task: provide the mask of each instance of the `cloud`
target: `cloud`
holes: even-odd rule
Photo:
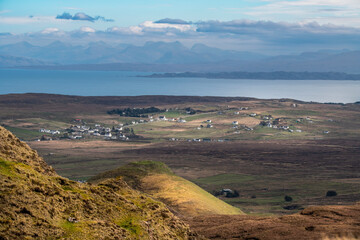
[[[266,19],[276,21],[282,20],[291,21],[316,21],[323,24],[330,23],[338,25],[344,24],[348,26],[360,27],[360,1],[356,0],[295,0],[291,1],[281,0],[271,0],[269,1],[263,0],[264,4],[255,7],[249,8],[245,14],[254,18]]]
[[[173,24],[178,24],[183,25],[187,24],[185,25],[191,24],[191,22],[183,21],[185,20],[178,19],[164,18],[166,19],[162,19],[154,22],[154,23],[158,23]]]
[[[338,26],[333,24],[320,24],[314,21],[313,22],[303,23],[302,22],[296,23],[265,21],[238,20],[234,20],[232,21],[208,21],[198,22],[195,24],[198,32],[210,32],[225,33],[243,35],[257,35],[280,36],[298,35],[305,34],[324,34],[328,35],[335,34],[360,34],[360,28],[355,28],[342,26]]]
[[[56,16],[56,19],[71,20],[87,21],[94,22],[99,20],[107,22],[112,22],[115,20],[111,19],[107,19],[101,16],[98,16],[92,17],[84,13],[80,12],[73,15],[69,14],[71,13],[64,12],[63,14],[59,15]]]
[[[109,28],[104,32],[107,33],[123,35],[143,35],[144,33],[142,28],[138,26],[131,26],[129,27],[115,27]]]
[[[196,23],[197,28],[197,32],[210,36],[216,36],[223,39],[225,38],[235,40],[250,42],[249,45],[254,45],[251,42],[258,42],[258,49],[266,49],[268,52],[272,47],[274,51],[292,52],[311,51],[322,49],[341,49],[346,48],[355,49],[359,49],[356,44],[360,38],[360,29],[329,24],[320,24],[316,22],[302,23],[275,22],[269,21],[234,20],[226,22],[216,21],[208,21]]]
[[[82,32],[91,33],[95,33],[96,31],[96,30],[90,27],[81,27],[80,30]]]
[[[142,31],[147,31],[151,32],[154,31],[161,32],[177,30],[178,31],[183,32],[195,30],[195,29],[192,25],[186,24],[166,23],[162,23],[150,21],[145,21],[138,26],[144,30]]]
[[[106,30],[107,33],[121,34],[132,35],[130,34],[139,35],[160,35],[169,34],[172,36],[176,36],[180,34],[186,34],[190,32],[195,32],[196,29],[194,25],[180,23],[180,24],[174,22],[186,22],[179,19],[170,23],[166,23],[162,21],[155,21],[157,22],[150,21],[146,21],[136,26],[124,27],[113,27]]]
[[[55,33],[61,31],[57,28],[47,28],[43,30],[40,32],[43,34],[50,34]]]
[[[94,41],[102,41],[115,44],[119,42],[137,44],[141,45],[147,41],[180,41],[187,46],[191,46],[195,43],[202,43],[212,46],[225,49],[260,52],[267,54],[283,54],[307,51],[316,51],[320,49],[354,49],[359,50],[360,28],[352,27],[348,27],[332,24],[321,24],[315,21],[294,23],[286,22],[242,20],[224,21],[211,20],[213,21],[205,21],[193,22],[186,24],[178,24],[173,21],[165,21],[170,23],[163,21],[146,21],[136,25],[125,27],[113,27],[105,30],[95,29],[88,26],[84,26],[76,30],[68,31],[62,31],[60,26],[52,26],[42,31],[25,34],[18,34],[10,36],[0,36],[2,42],[28,41],[33,42],[46,42],[58,40],[60,35],[63,41],[68,42],[82,44]],[[34,21],[34,19],[26,18],[30,21]],[[53,17],[53,21],[57,20]]]
[[[61,19],[70,20],[74,17],[72,15],[66,12],[65,11],[62,15],[58,15],[57,14],[56,19]]]
[[[52,16],[42,16],[36,17],[32,16],[24,17],[4,17],[0,16],[0,23],[4,24],[8,24],[10,25],[15,24],[20,25],[24,24],[41,23],[45,23],[43,22],[49,23],[53,23],[57,20]]]

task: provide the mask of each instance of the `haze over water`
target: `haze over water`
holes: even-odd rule
[[[46,93],[70,95],[91,96],[126,96],[149,95],[177,95],[200,96],[227,96],[252,97],[266,99],[290,98],[299,100],[321,102],[352,103],[360,100],[360,81],[309,80],[247,80],[225,79],[185,78],[155,78],[135,77],[139,75],[147,75],[152,73],[111,71],[70,71],[26,70],[12,70],[2,69],[0,72],[0,94],[19,93]]]

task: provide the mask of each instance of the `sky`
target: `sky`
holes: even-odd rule
[[[142,44],[147,41],[180,41],[186,45],[190,46],[195,43],[202,43],[226,49],[247,50],[278,53],[308,51],[319,49],[359,49],[358,42],[360,38],[360,0],[354,0],[180,0],[105,0],[101,1],[87,0],[0,0],[0,45],[18,41],[28,41],[33,43],[44,44],[57,39],[77,43],[86,43],[90,41],[103,41],[113,43],[127,43]]]

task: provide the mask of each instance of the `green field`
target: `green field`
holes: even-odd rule
[[[28,141],[38,139],[43,135],[45,134],[35,130],[30,130],[26,129],[13,127],[7,126],[5,126],[6,129],[10,131],[14,134],[19,138],[22,140]]]
[[[255,176],[239,174],[221,174],[193,180],[195,183],[211,192],[220,190],[226,188],[236,190],[240,193],[240,197],[236,198],[229,198],[221,197],[224,201],[241,209],[247,213],[254,214],[262,214],[266,212],[274,214],[294,212],[298,211],[298,208],[291,210],[285,210],[283,207],[290,205],[298,205],[300,208],[305,206],[310,202],[318,201],[323,198],[324,205],[330,198],[325,196],[327,191],[332,190],[337,192],[338,196],[334,197],[340,200],[344,198],[355,198],[360,192],[360,183],[357,185],[346,183],[342,183],[325,180],[315,180],[303,179],[300,177],[295,177],[287,179],[280,175],[276,176]],[[285,195],[291,196],[293,200],[287,203],[284,199]]]
[[[251,181],[255,179],[253,176],[237,174],[221,174],[212,176],[209,177],[199,178],[193,181],[198,184],[217,185],[229,185],[235,183],[242,183]]]
[[[320,115],[320,112],[315,111],[311,110],[274,110],[276,111],[271,111],[271,114],[276,115],[294,116],[316,116]]]

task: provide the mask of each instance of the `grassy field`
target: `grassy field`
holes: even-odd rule
[[[221,174],[208,177],[199,178],[195,180],[195,183],[205,185],[223,186],[230,185],[234,183],[242,183],[251,181],[255,179],[253,176],[237,174],[232,174],[224,173],[226,174]]]
[[[283,208],[290,205],[296,205],[300,208],[312,205],[335,204],[350,204],[360,200],[360,178],[358,166],[358,157],[360,153],[358,147],[358,141],[312,140],[269,140],[243,140],[238,142],[210,143],[197,143],[167,142],[146,144],[99,141],[80,142],[64,141],[40,142],[31,143],[31,146],[38,150],[48,163],[55,167],[56,171],[62,175],[75,180],[79,179],[84,180],[102,172],[107,171],[134,161],[146,160],[161,161],[169,165],[175,173],[188,179],[211,193],[225,188],[236,189],[240,194],[240,198],[221,198],[226,202],[237,207],[250,214],[284,214],[293,213],[299,209],[287,210]],[[335,197],[326,197],[326,191],[333,190],[339,194]],[[293,202],[284,202],[284,195],[288,195],[293,198]]]
[[[299,177],[287,178],[281,175],[271,176],[267,176],[231,174],[220,174],[203,178],[193,180],[195,183],[211,192],[216,190],[220,190],[224,188],[228,188],[239,191],[241,197],[235,198],[231,198],[221,197],[222,200],[241,209],[245,212],[251,214],[261,214],[265,213],[264,208],[268,209],[267,213],[278,214],[296,212],[308,205],[315,204],[319,204],[320,200],[324,204],[330,204],[336,201],[340,201],[356,199],[360,196],[360,185],[323,180],[317,180],[315,185],[314,180],[308,179],[302,179]],[[336,191],[339,196],[333,197],[325,197],[328,190]],[[292,201],[285,201],[284,196],[290,196]],[[288,206],[296,206],[291,210],[284,210]]]
[[[321,112],[310,110],[295,110],[291,109],[293,110],[278,110],[272,111],[269,113],[278,116],[294,116],[298,117],[300,116],[304,117],[311,116],[317,116],[321,115]]]
[[[37,130],[30,130],[22,128],[6,126],[5,128],[13,133],[19,138],[22,140],[27,141],[35,140],[41,138],[41,135],[42,137],[43,133],[41,133]]]

